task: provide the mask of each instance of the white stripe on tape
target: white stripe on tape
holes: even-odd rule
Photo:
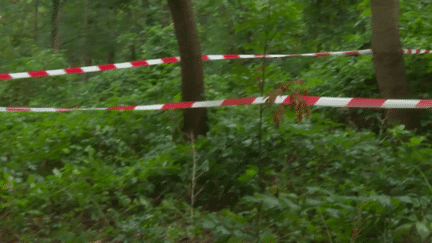
[[[325,106],[340,107],[344,107],[353,99],[351,98],[344,98],[326,97],[322,97],[314,104],[317,106]]]
[[[386,100],[383,105],[380,106],[383,108],[391,108],[395,107],[400,108],[415,108],[416,106],[420,101],[421,100],[406,100],[400,99],[402,100],[388,99],[390,100]]]
[[[202,101],[194,103],[191,107],[195,108],[202,107],[210,107],[221,106],[221,104],[222,104],[224,100],[215,100],[213,101]]]

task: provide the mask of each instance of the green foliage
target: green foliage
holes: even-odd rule
[[[66,76],[58,76],[48,80],[40,78],[31,80],[32,79],[26,79],[14,80],[3,85],[0,88],[2,95],[0,102],[2,106],[38,106],[42,105],[59,106],[73,106],[74,104],[70,95],[72,83],[78,77]],[[37,47],[33,45],[34,56],[30,57],[24,57],[14,60],[9,64],[10,72],[20,72],[32,70],[34,71],[39,70],[53,69],[62,68],[68,65],[62,55],[56,54],[51,50],[41,50]]]
[[[193,159],[192,145],[181,141],[182,111],[102,111],[35,114],[7,112],[0,115],[0,238],[15,242],[177,242],[190,240],[194,242],[414,242],[430,242],[432,226],[432,187],[430,183],[432,152],[429,133],[413,133],[400,126],[388,127],[380,124],[381,114],[374,110],[311,107],[311,119],[295,122],[296,112],[286,109],[285,120],[277,129],[272,123],[273,107],[264,109],[262,132],[262,150],[259,151],[258,131],[259,105],[209,108],[209,133],[195,141],[197,168],[194,208],[190,208]],[[262,53],[267,37],[267,53],[296,53],[370,48],[370,1],[227,1],[194,1],[203,54]],[[348,57],[347,56],[308,58],[268,59],[263,73],[260,59],[205,62],[205,97],[209,100],[261,95],[260,82],[265,78],[264,95],[289,80],[303,79],[311,96],[379,97],[371,56]],[[75,75],[5,81],[0,86],[0,106],[65,107],[99,107],[177,102],[181,100],[180,64],[174,64],[109,71],[89,75],[88,79]],[[136,60],[175,56],[178,48],[166,3],[160,0],[89,1],[90,53],[93,64],[106,63],[108,51],[115,50],[115,62],[129,61],[134,49]],[[12,1],[0,9],[1,73],[60,68],[81,65],[84,55],[82,1],[68,1],[63,12],[61,50],[57,53],[47,48],[50,37],[50,1],[38,0],[38,39],[34,38],[34,1]],[[401,1],[401,37],[404,47],[429,49],[431,8],[427,1]],[[414,98],[429,98],[430,55],[404,56]],[[431,126],[429,119],[423,119],[425,127]]]

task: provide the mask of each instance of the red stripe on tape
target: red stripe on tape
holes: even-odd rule
[[[366,106],[379,107],[383,105],[385,103],[386,99],[376,99],[358,98],[354,98],[346,105],[349,107],[362,107]]]
[[[420,100],[418,104],[415,106],[421,108],[428,107],[432,107],[432,100]]]
[[[224,55],[222,56],[226,59],[240,59],[240,56],[238,55]]]
[[[332,55],[328,52],[324,52],[320,53],[315,53],[315,56],[327,56]]]
[[[357,51],[348,51],[344,53],[347,55],[359,55],[359,51],[355,50]]]
[[[12,79],[12,75],[11,77],[8,73],[4,74],[0,74],[0,80],[7,79]]]
[[[146,66],[150,65],[144,60],[140,60],[142,61],[133,61],[129,62],[131,63],[133,67]]]
[[[162,63],[171,63],[180,61],[177,59],[179,58],[173,57],[170,57],[166,58],[162,58],[160,59],[164,62]]]
[[[209,61],[210,59],[207,55],[203,55],[202,58],[203,61]]]
[[[8,111],[21,111],[19,112],[26,111],[31,111],[31,109],[26,107],[9,107],[5,109]]]
[[[252,104],[255,99],[255,97],[247,97],[249,98],[244,98],[230,99],[224,100],[221,105],[221,106],[238,105]]]
[[[303,96],[303,98],[309,106],[310,105],[315,105],[321,97],[317,96]],[[287,97],[288,99],[289,102],[289,97]]]
[[[185,102],[181,103],[170,103],[164,104],[162,108],[160,109],[177,109],[188,108],[192,107],[192,105],[196,102]]]
[[[84,73],[84,71],[79,67],[75,67],[77,68],[65,68],[64,71],[68,74]]]
[[[98,66],[102,71],[116,69],[118,68],[113,64],[106,64],[102,65],[98,65]]]
[[[49,75],[46,71],[42,70],[38,71],[34,71],[28,72],[31,77],[36,77],[49,76]]]

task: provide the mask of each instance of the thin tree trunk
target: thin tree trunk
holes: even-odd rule
[[[109,19],[109,24],[111,31],[110,35],[112,35],[111,41],[109,43],[109,48],[107,58],[108,63],[110,63],[110,64],[115,62],[116,44],[116,38],[118,35],[117,13],[117,10],[118,9],[114,8],[112,13],[114,17],[113,19]]]
[[[51,27],[51,40],[52,48],[57,51],[59,50],[60,46],[60,36],[61,16],[61,9],[64,4],[65,4],[66,0],[60,1],[62,0],[52,0],[52,6]]]
[[[60,0],[52,0],[52,4],[51,23],[51,45],[55,50],[55,40],[57,35],[58,29],[57,29],[58,27],[56,23],[58,11],[59,11],[59,4]]]
[[[408,98],[409,86],[407,79],[403,57],[403,52],[399,34],[399,16],[400,12],[398,0],[371,0],[372,18],[372,41],[373,61],[377,78],[378,85],[381,97],[387,99],[401,99]],[[420,128],[420,112],[410,109],[388,109],[386,113],[387,115],[387,120],[392,122],[399,121],[404,124],[407,129],[412,130],[416,128]]]
[[[203,68],[201,50],[198,33],[194,17],[193,9],[191,0],[168,0],[168,4],[172,15],[176,35],[178,43],[181,61],[182,77],[182,95],[183,101],[200,101],[204,100],[204,81]],[[189,141],[193,140],[188,135],[192,132],[194,139],[199,135],[204,135],[208,132],[207,115],[207,109],[205,108],[184,109],[184,124],[182,129],[186,139]]]

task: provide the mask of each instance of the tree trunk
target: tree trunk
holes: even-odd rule
[[[168,3],[173,19],[175,31],[178,43],[181,61],[182,77],[182,95],[183,101],[200,101],[204,100],[204,81],[201,48],[197,29],[194,17],[193,9],[191,0],[168,0]],[[183,131],[188,141],[193,140],[188,136],[192,131],[194,139],[199,135],[205,135],[209,130],[207,122],[207,108],[193,108],[184,110],[184,120]]]
[[[116,39],[119,34],[119,30],[117,22],[117,8],[113,8],[112,11],[110,8],[110,13],[107,17],[107,26],[110,30],[109,35],[110,41],[108,42],[107,49],[107,61],[110,65],[111,64],[115,62],[115,57],[117,45]]]
[[[399,0],[371,0],[372,20],[372,41],[373,61],[377,78],[378,85],[381,97],[387,99],[401,99],[408,98],[409,86],[407,79],[403,57],[403,52],[399,34]],[[386,112],[387,120],[391,122],[400,121],[407,129],[412,130],[416,128],[420,128],[420,111],[409,109],[388,109]]]
[[[60,1],[62,0],[52,0],[52,5],[51,26],[51,40],[52,48],[57,51],[59,50],[60,44],[60,35],[61,15],[61,9],[64,4],[67,0]]]

